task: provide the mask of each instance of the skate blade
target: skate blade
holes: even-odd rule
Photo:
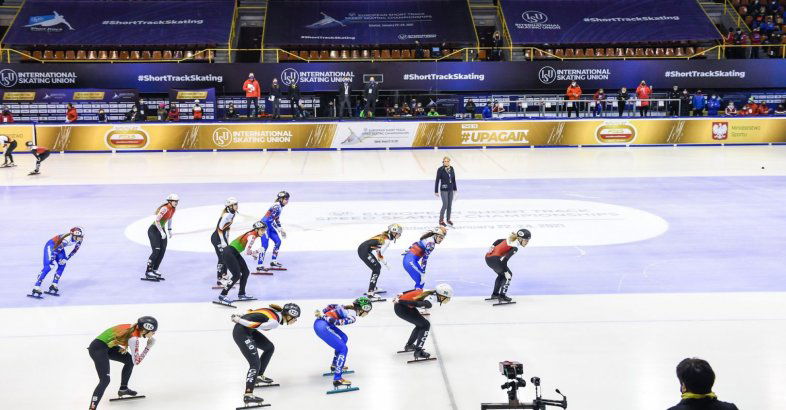
[[[510,302],[501,302],[492,304],[492,306],[509,305],[516,304],[516,301],[512,301]]]
[[[268,407],[272,405],[270,404],[265,403],[262,403],[258,404],[253,404],[245,405],[241,407],[237,407],[236,410],[252,409],[257,408]]]
[[[258,383],[256,385],[255,383],[255,388],[276,387],[281,385],[277,383]]]
[[[52,296],[58,296],[59,298],[60,294],[56,292],[55,292],[46,291],[42,293],[44,293]]]
[[[491,297],[489,298],[485,298],[484,301],[488,301],[497,300],[499,299],[496,297]]]
[[[371,299],[370,297],[369,301],[373,303],[384,302],[388,300],[384,298],[375,298]]]
[[[352,386],[350,387],[344,387],[346,388],[337,387],[332,390],[326,392],[326,394],[335,394],[348,392],[355,391],[359,390],[359,387],[356,387]]]
[[[258,275],[263,275],[272,276],[273,274],[273,272],[267,271],[253,271],[255,272],[251,272],[251,274]]]
[[[418,359],[408,360],[407,362],[408,364],[422,362],[433,361],[438,359],[435,357],[430,357],[428,358],[422,359]]]
[[[267,268],[267,270],[272,271],[286,271],[287,269],[288,268],[283,268],[269,267],[271,268]]]
[[[395,352],[398,354],[405,353],[412,353],[415,351],[413,350],[403,350]]]
[[[382,291],[375,291],[376,294],[385,294],[388,292],[384,290],[380,290]]]
[[[43,299],[43,297],[44,296],[40,295],[27,294],[26,296],[31,298],[38,299]]]
[[[147,397],[144,395],[138,395],[136,396],[130,396],[113,398],[109,400],[110,402],[117,401],[123,401],[128,400],[141,399]]]
[[[354,372],[354,370],[346,370],[341,373],[345,375],[348,374],[353,374]],[[323,373],[323,376],[333,376],[334,374],[334,372],[331,372],[327,373]]]
[[[216,301],[212,301],[213,304],[215,304],[227,307],[233,308],[237,308],[238,307],[230,303],[224,303]]]
[[[255,301],[259,299],[255,298],[246,298],[244,299],[238,299],[233,301],[233,303],[238,302],[242,302]]]
[[[210,288],[212,289],[217,290],[221,289],[224,289],[224,287],[222,286],[215,285]]]

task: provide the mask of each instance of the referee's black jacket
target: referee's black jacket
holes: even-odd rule
[[[445,166],[440,166],[438,169],[435,182],[435,193],[437,193],[441,190],[446,191],[450,190],[455,191],[457,190],[454,168],[450,167],[448,172]]]

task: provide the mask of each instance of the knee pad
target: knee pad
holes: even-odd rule
[[[512,273],[510,271],[506,271],[504,274],[504,276],[506,280],[510,280],[512,277]]]

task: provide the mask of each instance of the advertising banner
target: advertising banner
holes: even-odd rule
[[[581,44],[648,43],[655,39],[665,42],[721,40],[721,35],[696,1],[690,0],[563,0],[559,1],[547,0],[501,0],[502,8],[511,38],[514,44]]]
[[[4,124],[0,124],[0,135],[4,135],[9,137],[12,139],[17,141],[17,146],[14,150],[14,152],[27,151],[26,142],[30,141],[34,141],[34,125],[22,125]],[[1,152],[4,148],[0,148]]]
[[[167,93],[171,89],[198,89],[215,88],[218,95],[243,95],[242,85],[249,72],[254,72],[261,85],[263,96],[269,93],[271,80],[276,77],[285,87],[296,81],[303,93],[322,92],[337,93],[340,83],[348,78],[356,95],[360,94],[365,76],[375,76],[380,83],[380,91],[411,90],[438,92],[513,92],[530,90],[563,92],[573,79],[584,89],[604,88],[609,91],[625,86],[631,91],[643,80],[652,85],[655,92],[664,91],[675,85],[681,88],[724,89],[764,89],[785,87],[782,78],[771,73],[786,72],[786,59],[744,60],[639,60],[633,61],[611,60],[506,62],[455,62],[433,63],[409,62],[372,63],[360,62],[351,63],[267,64],[136,64],[0,64],[0,90],[21,91],[41,88],[86,88],[109,89],[119,87],[135,88],[142,93]]]
[[[100,151],[123,150],[167,150],[254,149],[323,148],[329,148],[335,132],[335,124],[272,124],[158,124],[154,125],[130,124],[62,125],[41,125],[36,128],[37,143],[56,151]]]
[[[416,39],[425,44],[440,44],[445,41],[453,45],[471,45],[477,42],[468,4],[465,0],[401,1],[306,1],[272,0],[268,2],[264,43],[266,47],[278,47],[312,45],[351,45],[414,44]]]
[[[136,102],[139,97],[138,91],[134,89],[96,89],[92,88],[70,89],[59,89],[39,88],[35,90],[25,91],[0,91],[2,101],[33,101],[41,103],[94,102],[120,103],[121,102]]]
[[[494,146],[517,147],[542,146],[684,144],[786,143],[786,118],[759,118],[657,119],[620,119],[533,121],[447,121],[407,122],[385,121],[317,123],[217,124],[154,124],[37,125],[35,129],[37,143],[57,151],[166,150],[289,149],[431,147],[481,147]],[[32,137],[32,126],[1,126],[0,130],[12,130],[23,142]]]
[[[227,44],[234,13],[234,2],[230,1],[164,1],[132,2],[27,0],[24,4],[4,40],[5,44],[16,46],[32,45],[93,46],[121,46],[125,45],[142,46],[169,46],[179,44]]]
[[[412,147],[414,138],[419,126],[419,122],[339,122],[336,127],[335,135],[331,147],[334,148],[380,148],[403,147]]]

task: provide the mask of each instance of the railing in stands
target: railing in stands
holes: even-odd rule
[[[716,52],[719,58],[725,55],[727,50],[738,48],[750,49],[757,47],[761,50],[775,48],[779,50],[777,58],[786,58],[786,44],[758,45],[746,45],[718,44],[708,48],[685,52],[681,55],[620,55],[618,50],[625,50],[626,53],[634,49],[630,47],[616,48],[611,47],[615,50],[614,55],[575,55],[571,56],[557,53],[554,49],[543,49],[536,47],[500,47],[510,55],[515,51],[521,51],[529,62],[537,59],[572,60],[600,59],[617,60],[664,59],[684,60],[702,58]],[[244,49],[243,48],[210,48],[193,51],[193,54],[183,53],[183,57],[177,58],[133,58],[126,56],[118,59],[80,58],[75,59],[55,58],[41,58],[24,51],[7,48],[0,50],[0,62],[11,63],[13,55],[19,55],[23,61],[42,63],[130,63],[148,62],[152,63],[163,62],[171,63],[212,62],[217,54],[222,53],[229,54],[240,51],[260,51],[260,49]],[[409,61],[468,61],[477,56],[479,50],[492,51],[492,47],[467,47],[451,51],[445,55],[437,58],[416,59],[412,58],[381,58],[377,57],[361,58],[309,58],[290,51],[276,48],[272,49],[261,49],[262,52],[267,51],[276,52],[278,57],[287,56],[287,61],[308,63],[313,62],[355,62],[362,61],[375,62],[396,61],[400,62]]]
[[[724,15],[731,14],[731,18],[735,20],[736,25],[738,28],[745,27],[749,33],[751,30],[747,24],[742,16],[740,15],[738,10],[734,6],[731,2],[731,0],[724,0]],[[724,39],[725,42],[725,36]]]

